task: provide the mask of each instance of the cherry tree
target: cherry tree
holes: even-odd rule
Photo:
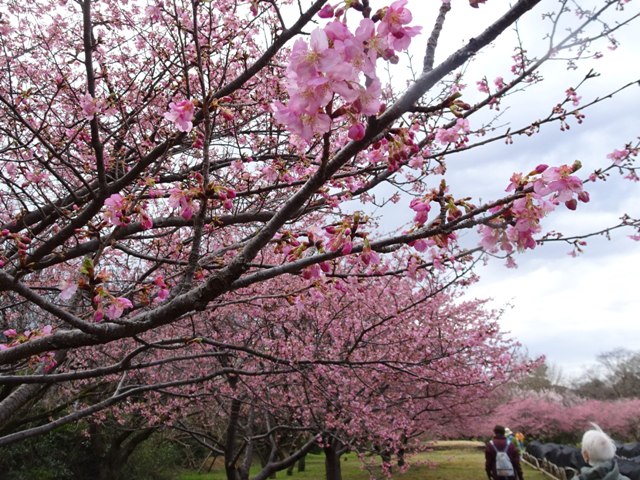
[[[150,336],[143,337],[155,351],[146,357],[146,367],[137,359],[136,386],[146,386],[148,393],[117,407],[115,413],[125,423],[132,414],[134,419],[147,418],[146,428],[168,425],[189,434],[224,460],[228,479],[249,478],[249,469],[257,455],[263,460],[263,470],[253,478],[266,478],[275,471],[287,468],[313,448],[323,447],[327,460],[328,478],[339,478],[339,456],[347,449],[360,452],[376,451],[384,456],[422,445],[423,435],[437,436],[445,424],[475,415],[475,402],[530,368],[513,354],[518,345],[499,331],[495,312],[489,311],[478,301],[456,301],[451,288],[422,279],[420,288],[412,278],[390,276],[371,279],[341,278],[333,289],[310,281],[295,283],[273,280],[237,293],[245,297],[193,320],[172,325],[174,343],[163,331],[155,344]],[[171,380],[193,376],[193,384],[173,387]],[[192,341],[195,327],[199,337]],[[224,344],[231,337],[235,344]],[[211,320],[225,317],[222,323]]]
[[[498,406],[493,414],[476,422],[471,422],[469,431],[474,435],[485,436],[496,423],[507,424],[514,431],[520,430],[530,439],[571,443],[578,442],[585,430],[590,429],[592,421],[608,431],[617,441],[632,441],[637,439],[640,422],[638,411],[640,400],[636,398],[609,400],[584,399],[568,392],[564,394],[550,391],[521,391],[519,395]]]
[[[549,117],[499,129],[476,118],[508,101],[513,93],[543,80],[538,71],[546,61],[563,55],[572,65],[597,54],[600,43],[615,42],[614,34],[636,18],[626,0],[601,0],[592,11],[564,1],[546,16],[548,52],[532,59],[520,45],[509,76],[481,82],[482,100],[466,102],[460,69],[542,1],[520,0],[510,7],[478,1],[442,3],[436,18],[413,18],[405,2],[362,1],[170,0],[149,2],[120,0],[0,1],[0,25],[0,130],[1,269],[2,317],[0,424],[5,424],[46,387],[118,375],[113,393],[90,406],[4,436],[0,443],[9,443],[101,411],[146,391],[197,385],[234,373],[228,351],[243,351],[259,362],[266,352],[250,348],[257,337],[246,337],[242,324],[265,318],[259,309],[247,315],[254,301],[243,292],[275,285],[273,295],[286,299],[296,287],[332,297],[344,282],[357,281],[366,286],[349,294],[367,297],[367,283],[382,278],[468,282],[462,275],[474,261],[490,255],[507,256],[559,238],[543,230],[542,219],[558,208],[573,210],[589,199],[588,186],[618,173],[635,181],[638,144],[611,145],[611,153],[596,172],[580,172],[580,163],[559,158],[556,165],[524,164],[520,173],[508,172],[491,202],[452,194],[447,181],[448,155],[523,135],[544,134],[544,124],[555,123],[566,129],[601,99],[578,106],[581,80],[549,101]],[[200,361],[215,358],[221,367],[207,372],[178,370],[178,357],[162,363],[174,375],[138,388],[136,370],[160,364],[137,362],[139,354],[201,345],[211,340],[221,350],[204,353]],[[434,53],[451,8],[494,8],[496,18],[485,30],[436,66]],[[383,84],[382,70],[417,41],[425,45],[424,65],[405,90]],[[379,203],[395,203],[397,212],[411,211],[412,220],[400,230],[390,230],[372,212]],[[278,327],[283,336],[313,303],[297,304],[293,294],[285,317],[291,324]],[[277,356],[278,368],[293,369],[304,357],[292,349]],[[474,245],[459,241],[462,232],[476,232]],[[638,227],[637,220],[625,215],[618,226]],[[203,338],[202,322],[219,335]],[[344,347],[348,330],[332,339]],[[566,16],[580,20],[567,32]],[[443,365],[441,375],[455,372],[455,366]],[[580,247],[582,238],[560,238]],[[331,375],[337,387],[347,380]]]

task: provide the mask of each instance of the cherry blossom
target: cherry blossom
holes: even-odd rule
[[[92,120],[97,114],[101,112],[103,105],[102,101],[93,97],[88,93],[86,93],[80,97],[80,107],[81,105],[83,115],[86,120]]]
[[[132,302],[128,299],[124,297],[116,297],[111,300],[109,305],[107,308],[106,314],[107,318],[113,320],[121,317],[125,309],[132,308],[133,306]]]
[[[169,105],[169,110],[164,114],[164,118],[173,123],[180,132],[189,132],[193,127],[192,121],[194,116],[195,108],[194,104],[189,100],[182,100],[175,102],[171,102]]]

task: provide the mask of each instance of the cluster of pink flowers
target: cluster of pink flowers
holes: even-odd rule
[[[340,250],[345,256],[352,252],[353,246],[352,230],[350,223],[345,221],[341,224],[336,226],[329,226],[325,227],[325,231],[328,238],[327,247],[330,251],[336,251]]]
[[[578,96],[576,91],[572,88],[568,88],[565,92],[569,101],[571,101],[574,106],[578,106],[582,97]]]
[[[39,329],[37,328],[30,329],[20,333],[15,329],[8,329],[2,332],[7,339],[7,344],[0,343],[0,351],[5,350],[20,344],[42,337],[50,335],[53,329],[51,325],[47,325]],[[49,373],[57,364],[54,353],[52,352],[46,352],[40,355],[34,356],[29,359],[29,364],[33,369],[39,365],[43,365],[44,371]]]
[[[412,20],[412,13],[406,8],[407,0],[399,0],[394,2],[388,7],[380,11],[377,15],[381,16],[382,20],[378,28],[379,35],[386,36],[387,44],[392,50],[399,51],[406,50],[409,46],[412,38],[420,33],[422,27],[411,27],[407,26]]]
[[[113,320],[121,317],[125,310],[128,309],[133,308],[133,304],[127,297],[117,297],[109,293],[105,287],[101,286],[96,289],[97,292],[93,299],[93,303],[95,308],[94,317],[94,322],[101,322],[104,318],[106,314],[107,319]]]
[[[120,194],[113,194],[105,200],[105,219],[114,226],[123,226],[127,224],[128,220],[126,216],[126,207],[124,199]]]
[[[193,202],[194,196],[190,192],[186,192],[179,188],[172,188],[170,191],[170,195],[168,203],[171,207],[180,209],[181,215],[185,220],[189,220],[192,218],[195,208]]]
[[[155,278],[153,283],[158,289],[157,293],[154,299],[155,302],[160,303],[167,299],[170,293],[169,289],[165,281],[163,276],[160,275]]]
[[[236,197],[236,191],[230,188],[225,187],[217,185],[212,187],[213,191],[213,197],[222,202],[222,207],[226,210],[231,210],[233,206],[233,201]]]
[[[159,21],[161,19],[162,11],[161,7],[163,6],[161,1],[154,5],[150,5],[145,8],[145,12],[150,23],[154,23]]]
[[[570,209],[575,210],[576,206],[576,199],[586,203],[589,199],[588,192],[583,190],[583,184],[582,180],[573,174],[581,165],[575,163],[573,166],[563,165],[559,167],[547,167],[544,165],[538,167],[537,170],[543,169],[541,176],[533,182],[534,192],[541,197],[550,196],[550,200],[555,206],[562,202]]]
[[[193,127],[193,123],[192,123],[195,111],[195,105],[189,100],[180,100],[182,101],[172,102],[169,105],[169,110],[164,114],[164,118],[174,124],[179,131],[184,132],[189,132]]]
[[[424,161],[424,157],[429,155],[428,149],[420,153],[420,148],[415,139],[414,127],[393,129],[387,136],[381,140],[372,144],[372,148],[366,153],[367,160],[372,164],[387,162],[387,169],[391,172],[396,171],[410,159],[410,166],[415,168],[421,166]]]
[[[318,279],[322,278],[323,274],[331,271],[331,265],[327,262],[321,262],[318,264],[314,264],[304,269],[301,273],[302,278],[306,280]]]
[[[365,129],[360,117],[377,114],[381,106],[381,85],[376,73],[376,62],[378,58],[393,59],[396,51],[404,50],[408,47],[412,37],[419,33],[420,27],[407,27],[412,18],[411,13],[405,7],[407,0],[399,0],[376,13],[377,26],[373,19],[363,18],[353,34],[346,24],[337,18],[326,25],[311,32],[308,42],[301,38],[294,43],[287,69],[287,91],[290,99],[287,105],[277,102],[273,103],[275,119],[307,142],[317,134],[324,134],[330,130],[333,117],[346,117],[351,126],[347,135],[354,141],[364,138]],[[345,9],[334,10],[332,6],[325,6],[320,13],[321,18],[339,17]],[[365,86],[360,83],[362,74],[368,79]],[[336,105],[336,98],[342,99],[341,106]]]
[[[460,118],[456,121],[455,125],[448,129],[438,128],[435,135],[436,141],[444,145],[452,143],[457,145],[461,145],[467,142],[468,138],[467,135],[470,131],[469,121],[465,118]]]
[[[28,236],[18,233],[14,233],[7,229],[3,229],[0,233],[0,236],[12,239],[15,243],[19,257],[21,262],[25,259],[30,245],[32,240]],[[0,259],[0,267],[3,267],[5,265],[5,261],[2,259]]]
[[[484,78],[481,80],[476,82],[477,87],[478,91],[482,92],[483,93],[489,94],[490,92],[487,80],[488,79]]]
[[[104,108],[104,101],[93,97],[89,93],[85,93],[82,97],[81,95],[79,102],[85,119],[91,121],[97,114],[101,113]]]
[[[588,192],[583,191],[583,181],[573,174],[580,166],[579,161],[571,166],[549,167],[545,165],[540,165],[526,176],[521,174],[514,174],[506,191],[529,190],[523,197],[516,199],[508,210],[492,221],[494,225],[480,225],[481,246],[490,252],[495,252],[499,249],[508,253],[513,252],[515,247],[519,250],[533,249],[537,246],[533,236],[541,231],[540,220],[562,203],[571,210],[576,210],[578,201],[589,202]],[[492,208],[491,213],[497,214],[504,207],[499,206]],[[495,225],[502,222],[502,226]]]
[[[625,160],[630,155],[630,151],[626,148],[622,149],[623,150],[614,149],[614,151],[608,154],[606,158],[610,160],[616,165],[620,165],[624,159]]]
[[[145,210],[145,203],[137,204],[130,213],[131,206],[128,200],[119,194],[113,194],[105,200],[105,219],[111,224],[115,226],[124,226],[130,223],[131,218],[131,214],[136,214],[141,225],[146,230],[152,228],[153,224],[153,220]]]
[[[418,227],[422,226],[426,223],[429,212],[431,208],[430,204],[433,200],[433,194],[429,194],[419,198],[414,198],[410,203],[410,208],[416,212],[414,218],[414,222]]]

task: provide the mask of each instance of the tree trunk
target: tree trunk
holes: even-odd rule
[[[397,456],[397,464],[399,467],[403,467],[404,466],[406,462],[405,455],[405,451],[406,450],[402,449],[398,451]]]
[[[95,424],[92,424],[89,429],[92,441],[92,446],[97,458],[96,466],[97,480],[115,480],[121,477],[122,470],[131,455],[139,445],[150,437],[156,429],[152,428],[147,428],[136,431],[125,432],[113,439],[107,447],[102,436]]]
[[[332,439],[330,444],[324,447],[325,459],[326,480],[342,480],[340,458],[340,454],[338,450],[337,440]]]
[[[239,399],[233,399],[226,433],[225,446],[225,471],[227,480],[238,480],[236,464],[238,460],[235,447],[237,427],[239,419],[240,411],[242,405]]]
[[[276,462],[269,462],[265,465],[263,467],[262,471],[255,476],[253,480],[264,480],[268,478],[278,471],[287,469],[291,465],[295,464],[298,460],[306,455],[316,444],[316,440],[313,435],[309,440],[291,455],[288,457]]]

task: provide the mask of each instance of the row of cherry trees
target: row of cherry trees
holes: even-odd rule
[[[249,464],[259,453],[265,462],[259,479],[288,466],[315,445],[327,451],[329,478],[339,478],[337,457],[346,448],[397,452],[425,430],[434,433],[478,410],[473,402],[530,368],[513,360],[514,343],[499,332],[495,313],[459,295],[473,278],[473,263],[489,255],[511,256],[547,240],[541,222],[545,215],[589,201],[586,185],[617,173],[636,181],[637,144],[615,145],[600,169],[580,176],[580,162],[559,160],[557,165],[524,164],[520,173],[507,172],[491,202],[450,194],[446,166],[450,154],[538,131],[543,124],[581,121],[577,85],[549,100],[550,116],[500,131],[482,115],[517,91],[543,80],[538,72],[547,59],[563,55],[573,63],[597,54],[597,43],[611,41],[615,32],[636,18],[625,0],[601,0],[591,12],[565,1],[546,16],[550,29],[547,54],[531,59],[519,45],[511,73],[492,86],[481,82],[482,101],[466,103],[458,70],[541,1],[520,0],[511,7],[471,4],[497,10],[493,24],[436,66],[435,51],[450,10],[470,6],[443,1],[435,19],[414,19],[405,2],[220,0],[0,2],[0,25],[0,182],[0,311],[5,341],[0,346],[0,446],[16,442],[92,416],[97,423],[108,417],[125,424],[132,417],[140,429],[175,426],[224,456],[228,479],[247,478]],[[434,25],[426,41],[423,69],[403,91],[382,84],[381,67],[396,63],[427,21]],[[411,213],[412,221],[400,230],[390,230],[370,212],[388,201]],[[568,33],[559,26],[576,13],[581,23]],[[476,232],[475,245],[459,243],[461,232]],[[637,220],[626,216],[620,225],[637,228]]]
[[[591,423],[596,423],[617,441],[636,442],[640,436],[640,398],[629,398],[614,400],[605,400],[585,399],[574,395],[548,391],[537,392],[522,391],[509,401],[499,405],[493,414],[482,420],[469,422],[467,433],[472,436],[485,437],[495,423],[507,424],[513,431],[521,431],[530,439],[570,443],[578,442],[585,430],[591,429]]]

